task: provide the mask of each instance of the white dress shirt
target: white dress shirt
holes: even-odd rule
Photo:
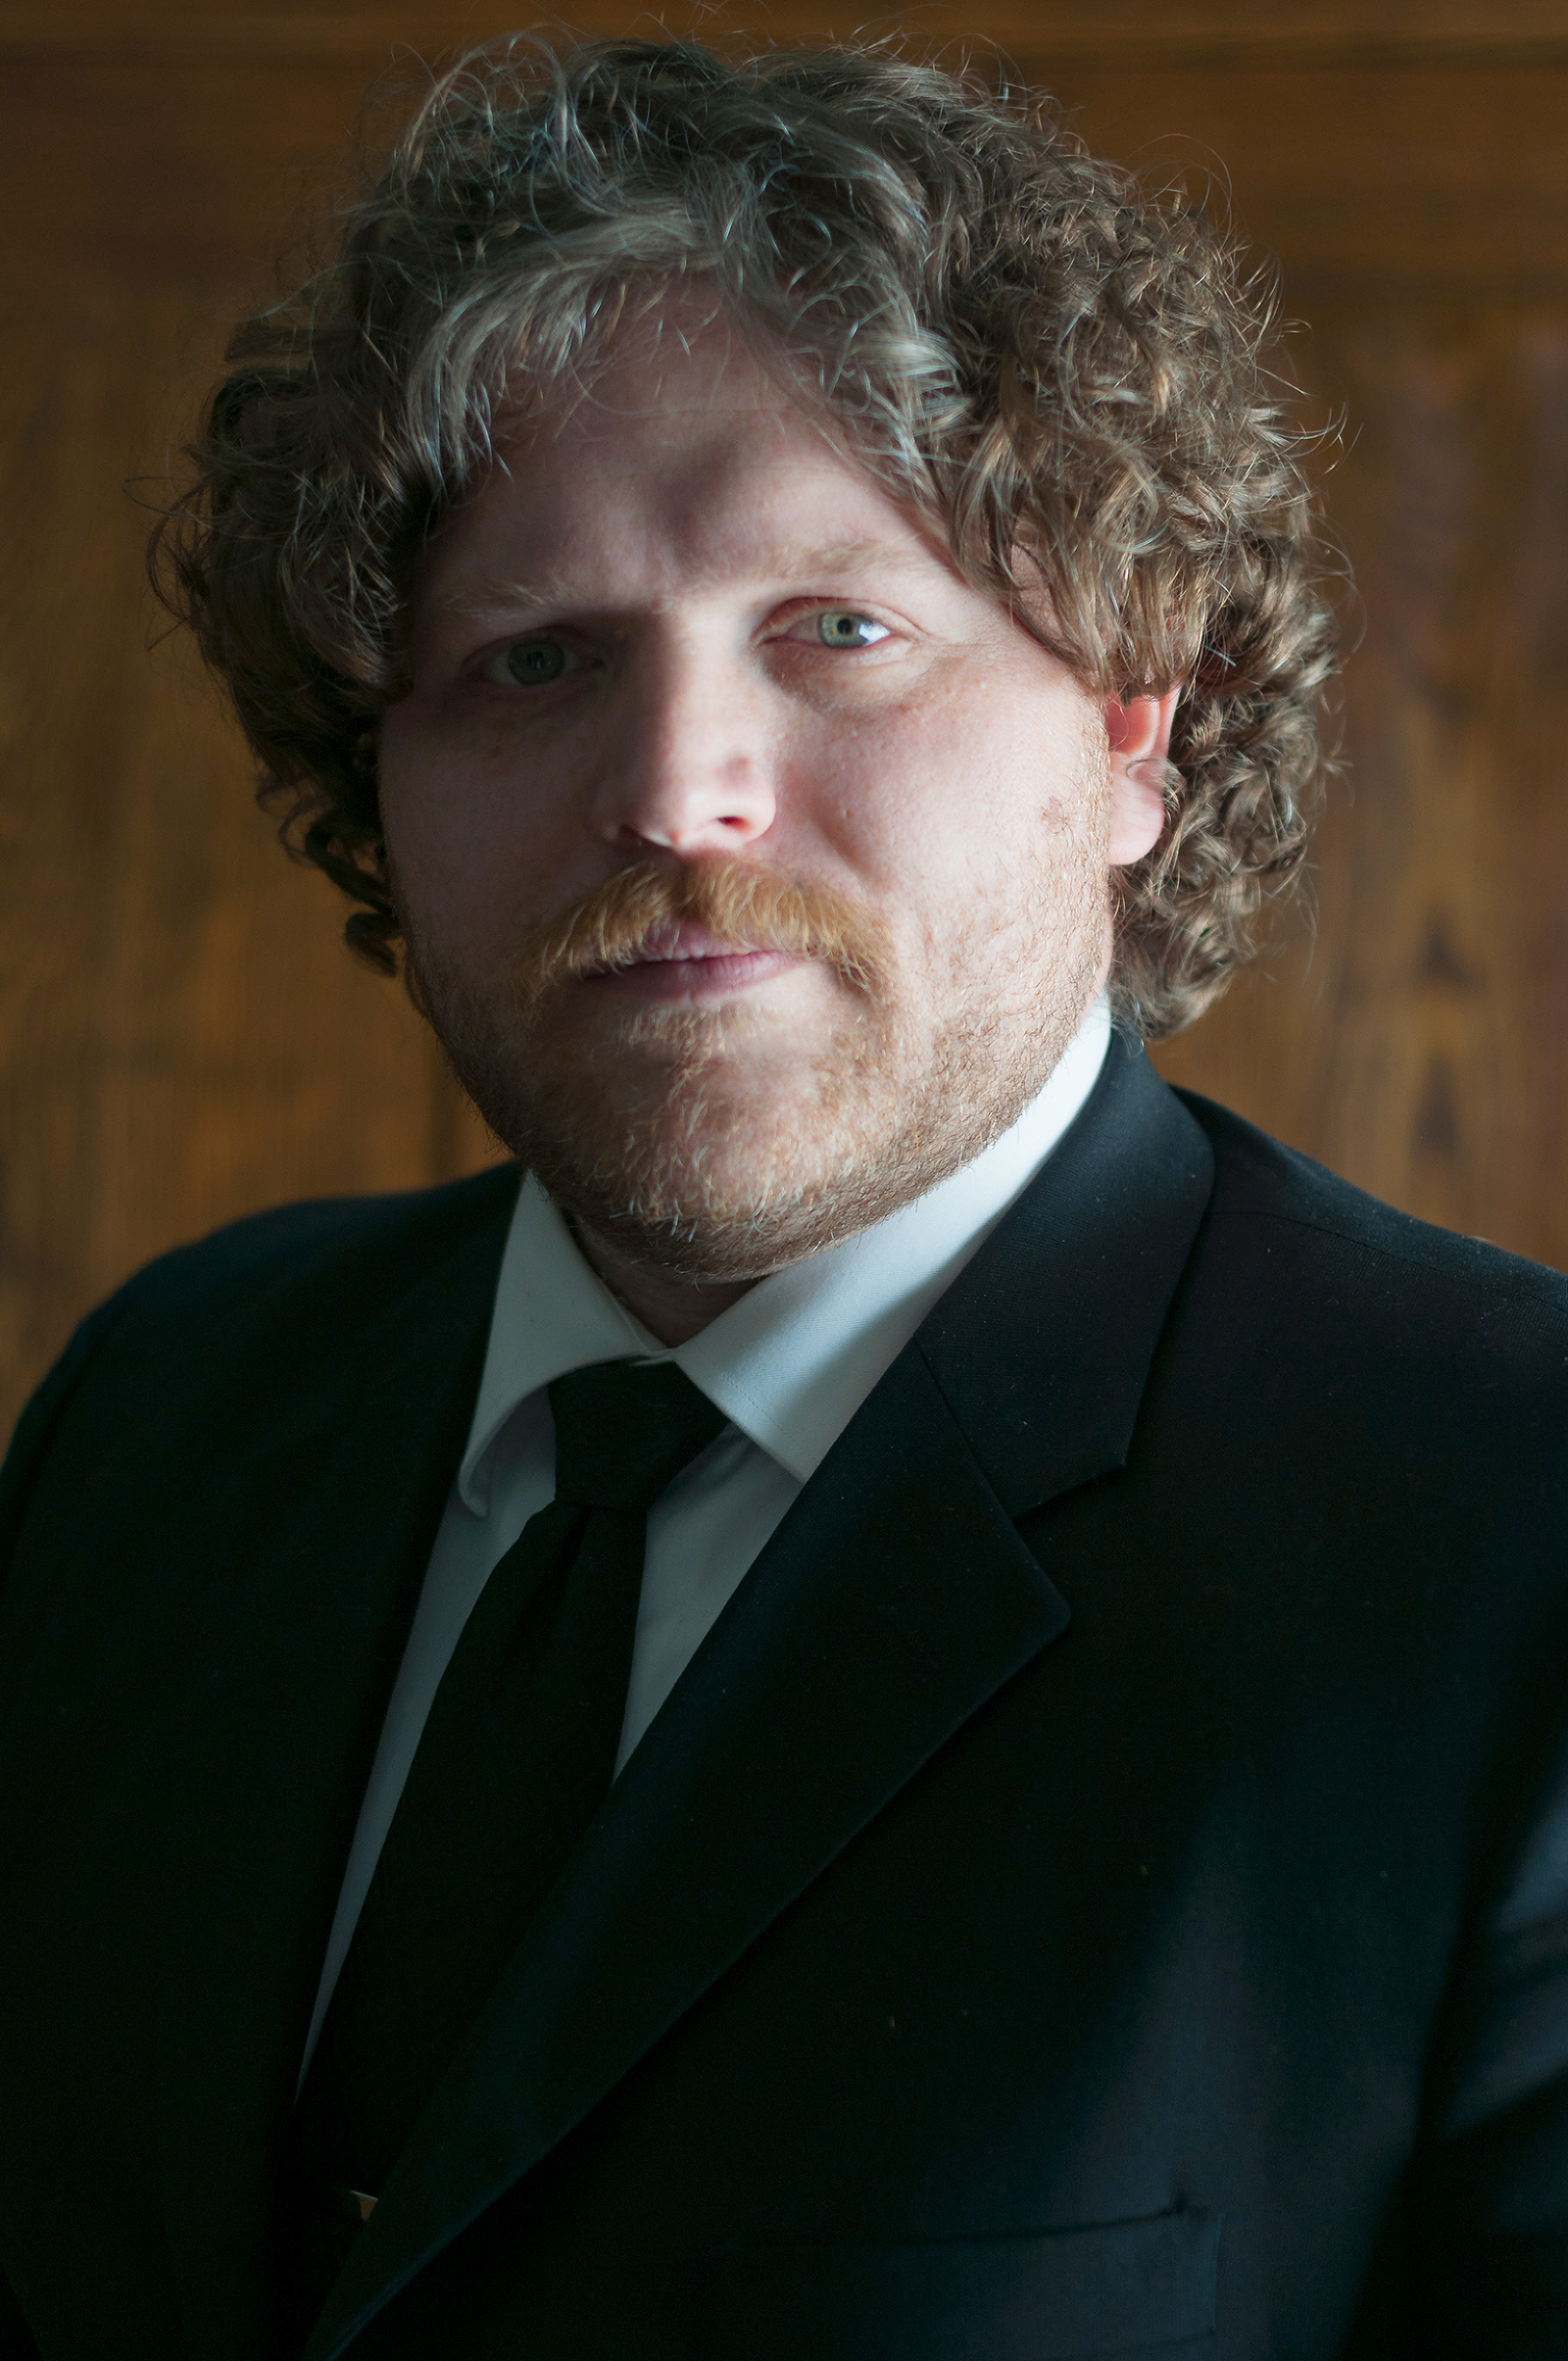
[[[809,1476],[937,1301],[1043,1164],[1090,1094],[1109,1044],[1109,1009],[1099,1000],[1040,1094],[1003,1137],[937,1187],[866,1230],[762,1280],[689,1342],[663,1349],[591,1270],[554,1205],[531,1176],[523,1182],[504,1254],[474,1418],[426,1573],[350,1852],[305,2054],[307,2066],[436,1690],[462,1631],[494,1566],[554,1493],[554,1433],[546,1388],[571,1369],[619,1358],[673,1360],[730,1422],[649,1511],[643,1578],[617,1776],[714,1621]]]

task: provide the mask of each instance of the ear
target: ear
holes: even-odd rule
[[[1174,716],[1181,690],[1180,682],[1160,695],[1140,696],[1124,703],[1113,696],[1102,701],[1111,768],[1111,818],[1109,859],[1112,865],[1125,865],[1144,858],[1157,843],[1165,818],[1163,775]]]

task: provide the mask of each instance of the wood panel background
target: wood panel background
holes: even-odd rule
[[[449,46],[506,28],[493,10],[359,4],[45,8],[0,4],[0,1428],[88,1305],[148,1255],[235,1214],[294,1195],[413,1185],[469,1169],[488,1150],[399,991],[363,973],[340,948],[336,898],[282,859],[252,803],[244,749],[177,643],[161,642],[141,583],[142,497],[155,497],[235,317],[273,285],[274,257],[336,193],[356,122],[373,130]],[[1568,659],[1568,12],[1559,0],[984,0],[977,9],[914,8],[871,27],[1004,52],[1016,72],[1056,91],[1097,144],[1152,172],[1212,184],[1283,266],[1298,363],[1319,418],[1345,420],[1322,457],[1328,515],[1355,568],[1365,620],[1342,698],[1347,775],[1329,799],[1317,865],[1318,927],[1287,927],[1270,959],[1159,1063],[1416,1212],[1568,1267],[1568,753],[1558,715]],[[823,0],[795,0],[724,19],[790,40],[855,29]],[[585,30],[649,28],[653,20],[598,1],[573,19]],[[676,31],[722,22],[687,6],[662,18]]]

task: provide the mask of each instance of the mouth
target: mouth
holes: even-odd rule
[[[647,1002],[697,1002],[734,997],[802,964],[797,953],[739,944],[720,938],[703,926],[685,921],[663,928],[625,959],[586,970],[580,980],[600,990],[609,990]]]

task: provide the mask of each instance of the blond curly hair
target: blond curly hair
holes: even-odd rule
[[[1124,1025],[1154,1038],[1192,1021],[1253,951],[1260,908],[1298,879],[1320,761],[1318,714],[1336,639],[1292,388],[1280,372],[1273,285],[1202,208],[1091,156],[1050,102],[911,60],[888,46],[717,52],[681,42],[591,41],[563,51],[522,36],[471,52],[435,84],[345,222],[338,253],[294,297],[241,326],[193,458],[198,476],[159,525],[154,575],[227,686],[291,842],[354,899],[350,944],[391,968],[398,935],[376,798],[377,722],[404,686],[406,616],[420,551],[486,466],[501,404],[547,394],[590,367],[627,297],[693,280],[836,416],[868,469],[942,530],[967,579],[995,590],[1095,690],[1128,696],[1181,682],[1161,838],[1147,859],[1117,873],[1113,1003]]]

